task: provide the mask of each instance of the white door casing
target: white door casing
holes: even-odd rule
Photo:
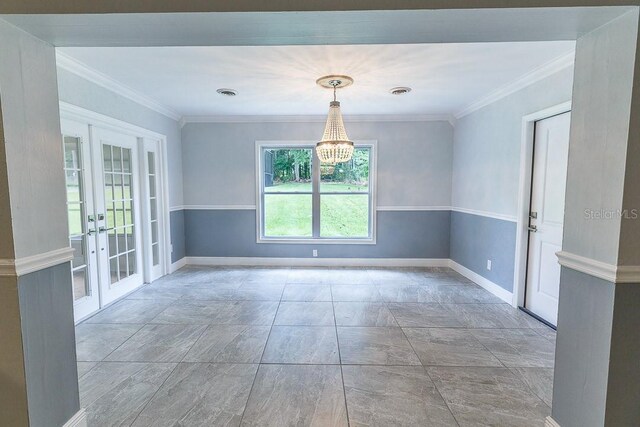
[[[560,278],[560,266],[555,255],[562,247],[565,193],[568,158],[570,122],[570,113],[568,112],[535,122],[534,156],[531,192],[529,246],[528,253],[525,307],[532,312],[554,325],[557,323],[558,298]]]

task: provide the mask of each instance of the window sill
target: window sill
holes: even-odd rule
[[[318,244],[323,245],[323,244],[338,245],[375,245],[376,241],[375,237],[371,238],[353,239],[333,239],[325,238],[327,239],[319,238],[268,238],[260,237],[256,240],[258,244],[303,244],[308,245],[312,244],[314,245]]]

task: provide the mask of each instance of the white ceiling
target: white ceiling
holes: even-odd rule
[[[519,78],[573,51],[574,41],[542,42],[373,45],[153,47],[58,48],[59,52],[184,116],[257,115],[321,115],[326,113],[332,93],[315,85],[316,78],[328,74],[347,74],[355,79],[354,85],[337,93],[345,115],[392,114],[454,114]],[[392,96],[387,91],[394,86],[411,86],[412,92],[403,96]],[[216,94],[216,89],[223,87],[238,90],[238,97],[227,97]]]

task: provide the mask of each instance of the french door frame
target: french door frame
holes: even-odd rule
[[[571,100],[533,113],[523,117],[520,156],[520,169],[517,220],[516,247],[512,304],[515,308],[524,306],[525,296],[528,255],[530,199],[532,185],[533,153],[535,130],[535,122],[571,111]]]
[[[142,265],[139,270],[143,277],[143,283],[149,283],[157,278],[170,272],[171,264],[170,220],[169,212],[167,144],[167,139],[165,135],[70,104],[60,101],[60,114],[61,120],[68,120],[86,126],[87,130],[86,137],[90,138],[89,129],[93,127],[123,134],[137,138],[136,152],[138,160],[135,166],[139,172],[139,184],[136,189],[139,193],[142,235]],[[149,151],[149,144],[155,145],[156,163],[158,169],[156,185],[159,223],[158,236],[160,265],[155,268],[146,265],[151,259],[149,254],[150,250],[147,246],[147,238],[150,234],[150,222],[148,218],[148,185],[145,184],[148,178],[148,166],[145,161],[147,156],[143,155]],[[95,311],[74,319],[78,322],[87,316],[95,314]],[[110,304],[101,303],[101,310]],[[91,145],[91,140],[86,140],[86,146]],[[97,293],[100,286],[94,284]],[[95,189],[99,192],[104,189]]]

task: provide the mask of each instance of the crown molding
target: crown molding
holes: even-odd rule
[[[0,259],[0,277],[17,277],[41,270],[66,262],[73,260],[74,249],[68,247],[51,251],[44,253],[26,257],[14,259]]]
[[[211,115],[209,116],[183,116],[180,120],[180,126],[182,127],[189,123],[296,123],[324,123],[326,120],[326,115],[223,115]],[[344,122],[419,122],[448,121],[452,126],[456,123],[454,116],[449,114],[418,114],[414,115],[343,115]]]
[[[556,253],[560,265],[567,268],[602,279],[615,284],[636,284],[640,283],[640,266],[618,266],[571,253],[566,251],[561,251]]]
[[[573,65],[576,51],[572,51],[555,59],[528,72],[522,76],[499,88],[491,92],[484,97],[466,106],[466,107],[454,114],[455,119],[459,119],[469,114],[495,102],[526,87]]]
[[[108,76],[93,69],[85,64],[70,56],[59,51],[56,51],[56,62],[58,67],[74,74],[143,106],[177,121],[181,119],[180,114],[160,103],[135,90],[128,87]]]

